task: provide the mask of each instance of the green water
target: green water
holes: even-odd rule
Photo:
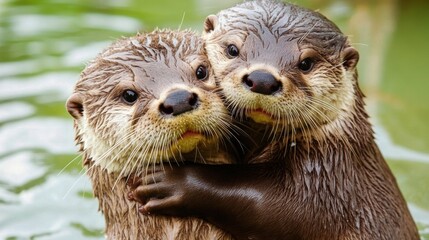
[[[45,0],[36,1],[0,0],[0,239],[103,239],[103,218],[97,210],[97,202],[92,196],[90,185],[82,170],[80,157],[73,141],[72,121],[64,109],[64,104],[86,63],[118,37],[134,35],[137,31],[150,30],[156,27],[181,28],[191,28],[200,31],[205,16],[232,5],[237,0],[221,1],[197,0],[174,1],[160,0],[95,1],[81,0],[77,1]],[[429,3],[414,1],[405,3],[386,0],[355,3],[336,1],[298,1],[294,2],[320,11],[336,22],[350,38],[361,54],[360,69],[361,85],[367,96],[368,107],[375,127],[378,142],[393,171],[408,202],[423,239],[429,239],[429,106],[429,69],[427,65],[429,29]]]

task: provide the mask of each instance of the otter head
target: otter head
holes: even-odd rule
[[[203,37],[206,41],[206,47],[209,57],[213,64],[214,71],[225,98],[234,115],[238,117],[247,117],[258,123],[266,124],[283,133],[301,129],[312,129],[331,122],[336,119],[353,104],[356,87],[356,66],[359,56],[357,51],[348,43],[347,39],[333,23],[320,14],[294,5],[271,1],[249,1],[207,17],[204,27],[205,31]]]
[[[221,100],[213,91],[215,82],[209,62],[201,38],[190,32],[155,31],[118,41],[102,53],[83,71],[72,96],[68,99],[66,107],[75,120],[76,140],[81,147],[86,161],[92,161],[111,172],[116,172],[127,175],[133,172],[141,172],[146,165],[171,159],[178,160],[182,154],[190,152],[202,145],[208,145],[216,148],[221,136],[225,135],[229,120],[228,113]]]

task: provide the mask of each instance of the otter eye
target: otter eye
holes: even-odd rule
[[[229,45],[228,45],[227,49],[227,53],[229,57],[234,58],[238,56],[239,55],[239,51],[237,47],[235,45],[231,44]]]
[[[313,67],[315,62],[314,61],[314,60],[310,58],[306,58],[304,59],[298,64],[298,68],[304,73],[307,73],[311,71]]]
[[[204,66],[200,65],[197,69],[196,71],[196,75],[197,79],[201,80],[205,80],[207,78],[208,74],[207,68]]]
[[[131,90],[125,90],[122,94],[122,99],[128,104],[132,104],[137,101],[138,95],[135,91]]]

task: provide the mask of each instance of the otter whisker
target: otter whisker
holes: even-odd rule
[[[302,118],[303,118],[306,125],[304,128],[304,132],[303,133],[308,144],[312,144],[309,141],[311,140],[311,136],[317,134],[317,131],[316,131],[319,125],[318,122],[313,114],[311,114],[311,111],[313,109],[313,105],[312,107],[311,104],[306,104],[306,108],[307,106],[310,110],[310,111],[302,111]]]
[[[129,141],[125,146],[121,147],[119,151],[117,152],[115,156],[112,156],[110,161],[107,163],[105,167],[108,168],[118,159],[120,159],[122,153],[125,151],[133,144],[132,141]],[[124,142],[127,141],[130,135],[126,137],[124,137]],[[102,160],[105,158],[101,157],[98,159]],[[108,157],[107,156],[106,153],[104,156]]]
[[[245,119],[245,109],[240,107],[241,105],[239,101],[235,101],[234,99],[227,99],[228,103],[227,108],[232,109],[232,115],[239,119],[241,121]]]
[[[242,151],[244,151],[245,146],[244,145],[237,136],[240,135],[246,138],[249,138],[249,134],[239,127],[235,125],[233,125],[228,128],[226,127],[221,127],[220,130],[224,132],[220,135],[222,135],[221,142],[225,148],[228,146],[234,145],[233,143],[232,145],[232,140],[231,138],[235,139],[237,144],[238,144]]]
[[[81,179],[81,178],[89,172],[95,165],[94,163],[93,165],[86,169],[84,168],[79,171],[78,175],[80,175],[78,179],[76,179],[72,185],[73,186],[70,186],[66,193],[63,197],[64,200],[65,198],[74,187]],[[105,154],[101,155],[101,157],[106,156],[111,152],[114,147],[111,147]],[[89,153],[85,152],[88,150],[84,150],[81,155],[85,155]],[[119,146],[119,144],[118,144],[114,146]]]
[[[128,134],[124,136],[120,139],[118,139],[116,143],[112,146],[111,145],[107,151],[106,151],[101,155],[98,158],[99,161],[103,161],[108,157],[106,156],[110,156],[110,154],[125,142],[129,139],[130,136],[132,136],[132,133],[128,133]],[[112,160],[111,160],[108,165],[110,165],[110,162],[114,161]],[[112,157],[113,160],[116,157]]]
[[[143,145],[143,143],[145,142],[141,141],[142,143],[140,153],[138,157],[138,165],[136,166],[143,166],[138,170],[136,169],[137,174],[139,177],[142,173],[145,177],[148,174],[149,166],[152,164],[148,155],[149,147],[148,145]]]
[[[136,156],[138,152],[139,146],[135,146],[131,152],[128,157],[128,159],[125,163],[125,164],[122,169],[113,185],[112,190],[113,191],[118,181],[125,175],[124,173],[129,170],[131,171],[129,172],[133,172],[133,169],[138,161],[132,161],[132,159]],[[132,168],[128,169],[132,162],[134,162],[131,167]],[[125,176],[130,176],[129,174]]]
[[[206,160],[201,153],[198,146],[197,146],[195,150],[194,158],[194,162],[197,162],[197,160],[201,160],[199,161],[203,163],[203,164],[207,164],[207,161]]]
[[[269,138],[276,138],[274,137],[278,134],[278,130],[281,123],[280,123],[282,119],[282,116],[279,114],[274,114],[274,117],[281,120],[276,121],[273,126],[273,127],[269,128],[271,129],[269,133]]]
[[[144,154],[144,141],[140,141],[140,144],[135,147],[135,153],[133,150],[133,154],[131,154],[129,158],[131,160],[129,161],[134,161],[134,163],[131,168],[130,171],[131,173],[135,173],[138,175],[142,173],[142,170],[144,167],[143,163],[147,160],[145,159],[143,159]],[[141,169],[139,171],[138,166],[143,166],[139,168]],[[129,174],[127,178],[130,176]]]
[[[316,112],[318,112],[319,116],[323,118],[326,118],[325,122],[330,122],[331,120],[322,112],[320,112],[318,108],[310,105],[309,108]],[[341,135],[339,136],[345,144],[349,147],[353,154],[357,154],[354,151],[352,146],[348,139],[345,135]],[[324,102],[320,102],[318,103],[322,103]],[[313,102],[316,103],[318,102]]]
[[[63,173],[63,171],[75,161],[81,157],[82,157],[84,153],[82,152],[80,153],[70,161],[61,169],[57,175],[57,177]]]
[[[62,199],[63,201],[66,198],[71,191],[82,178],[85,175],[83,174],[82,173],[83,170],[82,169],[79,173],[80,177],[79,175],[78,179],[73,182],[73,183],[66,192],[63,196]]]
[[[291,130],[291,131],[287,131],[288,133],[290,132],[291,136],[291,138],[292,142],[296,142],[296,128],[294,124],[296,121],[294,119],[294,115],[291,114],[296,111],[294,110],[294,108],[290,113],[288,111],[289,116],[288,117],[293,120],[291,122],[290,120]],[[284,154],[286,155],[289,148],[288,146],[286,149],[285,147],[285,152]],[[295,153],[296,155],[296,152]]]
[[[311,134],[316,134],[317,136],[317,131],[316,131],[319,125],[317,121],[318,119],[312,114],[306,111],[302,111],[303,121],[306,123],[303,129],[303,134],[305,137],[306,141],[310,144]]]
[[[324,122],[329,122],[331,121],[329,117],[323,112],[315,106],[314,105],[315,102],[307,102],[305,106],[305,108],[311,110],[306,112],[306,116],[308,117],[308,122],[311,123],[312,128],[317,128],[317,126],[322,124]],[[319,118],[323,118],[321,120],[317,121],[313,118],[317,118],[316,117],[313,113],[313,112],[317,114]]]
[[[352,153],[353,154],[356,156],[357,156],[357,154],[354,149],[352,145],[346,135],[340,135],[340,137],[342,140],[348,147]],[[323,106],[328,107],[330,106],[330,104],[323,101],[314,101],[314,103],[319,104]],[[326,115],[327,122],[331,121],[330,120]],[[325,115],[323,113],[319,113],[321,114]],[[324,117],[322,115],[320,116]]]
[[[320,106],[325,109],[334,112],[332,113],[337,113],[341,112],[341,109],[334,105],[324,100],[312,97],[310,97],[310,102],[315,103],[313,104],[318,104],[318,106]]]
[[[293,121],[292,123],[297,123],[299,126],[299,128],[304,130],[303,134],[304,140],[307,138],[305,134],[305,131],[306,123],[303,122],[303,116],[302,111],[303,113],[302,107],[298,108],[298,106],[296,106],[292,105],[291,109]],[[292,129],[293,131],[296,131],[296,126],[292,127]],[[293,135],[296,136],[296,133],[294,132]],[[305,142],[307,142],[306,140]]]

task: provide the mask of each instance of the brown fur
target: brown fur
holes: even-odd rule
[[[213,91],[215,84],[201,39],[190,31],[156,31],[118,41],[103,52],[83,71],[73,94],[67,102],[67,109],[75,119],[76,141],[83,153],[83,161],[93,186],[94,195],[98,198],[100,209],[105,216],[106,226],[106,238],[111,239],[231,239],[229,235],[202,220],[189,218],[185,219],[148,216],[139,213],[137,204],[128,200],[126,181],[133,175],[144,175],[153,164],[171,161],[182,161],[184,155],[198,162],[219,163],[229,163],[234,158],[223,147],[224,135],[228,135],[230,121],[222,101]],[[177,116],[165,116],[160,113],[159,107],[169,93],[177,89],[186,90],[198,95],[198,108]],[[191,140],[182,140],[183,134],[189,130],[200,133],[204,138],[195,146]],[[129,105],[120,97],[126,89],[134,90],[139,96],[135,103]],[[196,79],[195,72],[200,65],[207,66],[209,77],[203,80]]]
[[[260,164],[211,166],[191,165],[154,175],[157,182],[138,187],[134,195],[148,201],[145,206],[148,211],[173,215],[200,216],[241,239],[419,239],[418,231],[394,177],[375,143],[371,125],[364,107],[364,97],[359,87],[356,66],[360,56],[347,39],[333,23],[320,14],[291,4],[264,0],[246,2],[208,17],[205,23],[206,48],[227,105],[235,116],[258,129],[259,134],[268,133],[272,137],[270,142],[251,154],[251,162],[269,162]],[[265,80],[263,87],[272,83],[272,77],[281,84],[281,88],[265,88],[274,90],[257,92],[252,86]],[[249,84],[249,76],[257,71],[272,75]],[[315,65],[309,70],[300,67],[300,62],[309,57]],[[162,201],[151,201],[157,192],[166,192]],[[227,54],[231,44],[238,48],[239,54]],[[202,199],[206,199],[205,204],[200,204]],[[176,189],[185,183],[183,188]]]
[[[103,213],[105,218],[106,224],[105,234],[108,239],[156,239],[160,240],[169,239],[192,239],[196,240],[203,239],[210,239],[214,240],[221,239],[232,239],[229,235],[210,224],[204,221],[193,218],[180,218],[157,216],[145,216],[139,212],[137,203],[129,201],[126,196],[128,189],[124,181],[115,182],[118,176],[103,169],[98,166],[91,166],[91,162],[87,166],[89,170],[87,174],[91,178],[94,194],[99,202],[99,208]]]
[[[358,53],[350,45],[347,39],[333,23],[320,14],[294,5],[268,1],[250,1],[220,12],[216,17],[210,16],[205,23],[207,47],[210,60],[217,63],[214,67],[227,102],[234,107],[233,111],[240,118],[248,117],[261,124],[268,125],[267,129],[271,129],[274,142],[268,146],[259,159],[284,162],[285,171],[284,179],[278,179],[281,188],[265,194],[267,199],[271,199],[279,211],[267,214],[266,220],[275,219],[290,227],[291,236],[306,239],[418,239],[417,231],[404,199],[392,174],[374,141],[373,132],[364,107],[363,95],[358,85],[356,68]],[[242,77],[255,69],[262,69],[271,73],[282,83],[283,90],[269,96],[251,92],[243,86]],[[302,73],[295,66],[307,56],[316,60],[315,66],[310,73]],[[241,54],[236,59],[226,59],[224,49],[229,44],[236,44]],[[253,111],[262,109],[267,116],[261,118],[254,115]]]

